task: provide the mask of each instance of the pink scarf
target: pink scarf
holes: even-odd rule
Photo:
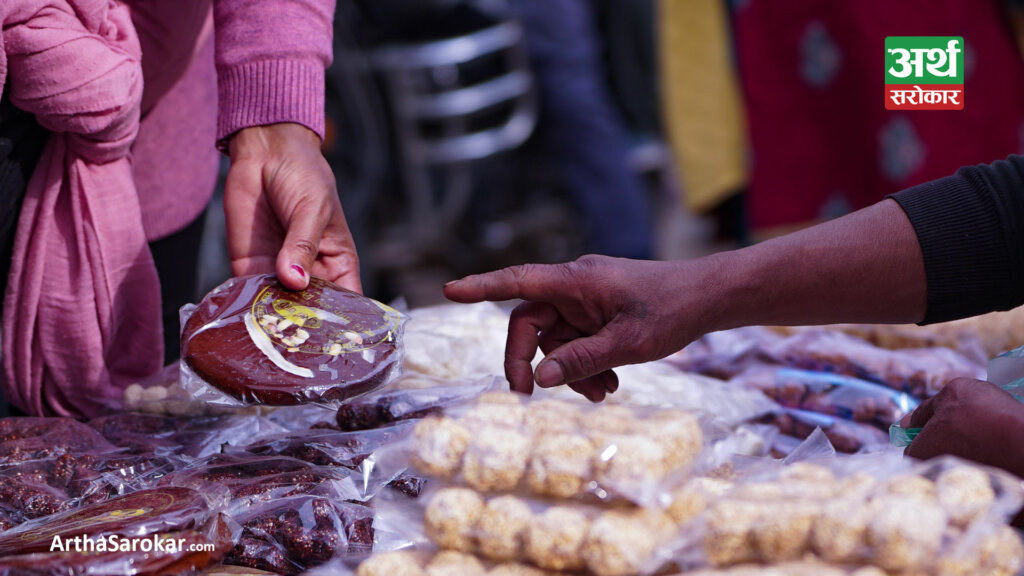
[[[159,369],[162,356],[159,283],[143,229],[129,151],[138,131],[143,82],[140,44],[126,5],[110,0],[3,0],[0,15],[4,52],[0,52],[0,87],[6,78],[14,105],[33,114],[52,134],[28,186],[19,222],[11,271],[3,309],[4,393],[10,403],[31,414],[87,417],[99,413],[125,386]]]

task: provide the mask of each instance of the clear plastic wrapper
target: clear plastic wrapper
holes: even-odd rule
[[[713,491],[716,498],[681,497],[672,505],[700,504],[691,522],[682,532],[681,546],[675,560],[681,568],[708,566],[719,567],[748,564],[777,565],[813,556],[831,564],[846,566],[872,566],[891,574],[906,572],[972,574],[1014,574],[1024,566],[1024,549],[1019,540],[1008,539],[1005,523],[1024,501],[1021,484],[1008,474],[947,457],[924,462],[909,461],[892,452],[785,464],[771,463],[748,467],[732,478],[715,480],[722,485]],[[943,571],[955,563],[971,562],[972,570],[957,572]],[[964,548],[996,551],[994,556],[963,553]]]
[[[106,500],[102,502],[28,521],[0,535],[0,557],[10,555],[49,551],[52,543],[57,535],[63,539],[93,535],[116,535],[124,537],[136,537],[169,532],[196,529],[201,531],[206,528],[213,515],[206,501],[200,493],[186,488],[166,487],[142,490],[123,496]]]
[[[99,434],[88,426],[70,418],[51,418],[24,417],[0,419],[0,465],[56,457],[66,454],[109,452],[115,451],[116,447],[109,443]]]
[[[188,574],[204,568],[224,555],[224,548],[197,531],[184,531],[130,538],[114,539],[109,543],[105,539],[103,545],[93,544],[93,548],[80,547],[77,551],[74,546],[67,551],[41,552],[0,558],[0,576],[56,576],[79,575],[126,576],[162,576],[170,574]]]
[[[182,455],[198,458],[221,452],[223,445],[244,445],[262,437],[284,432],[284,428],[267,419],[253,415],[226,415],[193,417],[131,412],[126,412],[98,418],[89,422],[89,426],[111,443],[134,454]]]
[[[850,454],[859,452],[883,449],[888,445],[887,433],[874,426],[815,412],[786,408],[779,409],[758,419],[760,423],[773,425],[778,428],[781,435],[805,440],[817,429],[821,429],[837,451]]]
[[[384,427],[400,421],[423,418],[432,415],[440,414],[445,407],[467,402],[492,386],[492,382],[489,380],[459,385],[450,385],[443,381],[436,381],[434,386],[418,388],[386,389],[340,406],[337,411],[336,422],[339,429],[345,431],[357,431]]]
[[[364,500],[371,497],[385,486],[397,480],[408,466],[408,457],[394,444],[410,435],[415,422],[400,422],[392,426],[356,432],[341,432],[332,430],[314,429],[269,437],[241,448],[237,452],[264,456],[273,455],[286,456],[320,466],[337,467],[351,471],[359,490],[358,499]],[[398,488],[415,490],[414,486],[409,485],[410,477]]]
[[[297,495],[275,499],[252,506],[234,518],[242,527],[240,538],[225,559],[225,563],[246,566],[279,574],[296,574],[336,558],[368,555],[372,549],[374,540],[373,510],[363,505],[310,495]]]
[[[665,360],[684,370],[726,380],[730,379],[751,368],[778,364],[777,360],[770,350],[782,339],[783,335],[766,327],[755,326],[708,333],[675,354],[670,356]]]
[[[874,383],[843,375],[786,368],[770,368],[747,372],[734,379],[733,383],[754,388],[781,405],[870,424],[885,429],[916,408],[920,401],[908,394]]]
[[[925,348],[895,351],[878,348],[858,339],[839,332],[820,329],[802,331],[780,342],[773,350],[780,362],[788,366],[809,370],[843,374],[882,384],[896,390],[906,392],[918,398],[933,396],[949,381],[958,377],[981,378],[984,372],[983,366],[948,348]]]
[[[659,549],[666,549],[673,537],[676,526],[664,512],[626,507],[607,509],[575,503],[544,502],[510,495],[486,496],[467,488],[445,488],[425,497],[424,533],[439,548],[478,555],[482,558],[496,562],[524,562],[547,570],[564,571],[583,571],[601,576],[624,576],[648,571],[658,560]]]
[[[406,372],[444,379],[475,378],[503,374],[504,350],[509,314],[494,304],[487,302],[468,305],[462,304],[448,304],[418,309],[408,312],[411,318],[405,329],[406,352],[403,365]]]
[[[704,448],[705,436],[698,418],[688,412],[672,409],[631,408],[620,405],[591,405],[554,399],[528,401],[518,394],[493,391],[482,394],[472,403],[441,416],[433,416],[417,422],[410,441],[409,458],[420,473],[458,482],[480,491],[515,491],[559,498],[578,498],[606,500],[623,499],[644,503],[655,498],[669,477],[684,473],[696,463]]]
[[[307,289],[295,292],[284,289],[272,275],[232,278],[214,290],[197,306],[183,311],[181,383],[196,398],[214,404],[230,405],[249,404],[289,405],[309,403],[336,405],[380,388],[397,376],[401,368],[403,327],[407,319],[393,308],[336,286],[319,278],[312,278]]]
[[[208,498],[219,500],[218,508],[235,519],[255,505],[295,495],[314,495],[335,500],[348,500],[359,499],[361,494],[348,470],[316,466],[296,459],[279,456],[254,456],[246,454],[218,454],[197,462],[191,466],[171,474],[161,482],[166,485],[190,488],[206,494]]]
[[[680,372],[676,366],[666,361],[658,361],[617,367],[615,371],[619,380],[619,389],[605,399],[607,403],[658,408],[671,408],[713,414],[716,419],[731,425],[737,424],[772,410],[776,405],[758,391],[738,386],[713,378],[692,373]],[[548,395],[558,398],[577,400],[580,395],[565,386],[533,393],[539,399]]]
[[[198,417],[231,414],[258,414],[270,411],[270,407],[262,406],[228,406],[213,404],[197,398],[181,384],[180,362],[176,362],[166,366],[158,372],[126,388],[120,403],[114,406],[112,412],[134,411],[162,415]]]
[[[131,454],[181,455],[196,458],[220,452],[223,445],[245,443],[266,434],[281,432],[281,428],[256,416],[234,416],[228,415],[191,417],[162,414],[135,412],[125,412],[93,419],[88,424],[110,442]]]

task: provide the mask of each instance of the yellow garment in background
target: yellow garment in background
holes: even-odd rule
[[[683,202],[691,211],[702,212],[713,208],[748,182],[747,148],[748,144],[742,97],[733,60],[730,26],[724,0],[659,0],[659,25],[663,102],[666,131],[681,173]]]

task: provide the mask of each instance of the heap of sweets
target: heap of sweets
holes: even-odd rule
[[[917,398],[924,398],[934,395],[949,381],[957,377],[980,378],[984,376],[984,366],[948,348],[925,348],[894,351],[876,347],[864,341],[842,333],[828,330],[804,330],[782,341],[774,347],[773,352],[779,362],[787,366],[808,370],[842,374],[881,384],[898,391],[906,392]]]
[[[527,401],[519,394],[495,391],[482,394],[474,402],[440,416],[429,417],[419,422],[413,430],[410,458],[418,472],[447,481],[453,481],[483,492],[515,491],[554,498],[581,498],[643,500],[670,477],[681,473],[694,463],[703,448],[703,434],[698,420],[690,413],[678,410],[638,409],[613,405],[589,406],[578,403],[551,399]]]
[[[494,562],[519,562],[554,571],[585,571],[600,576],[624,576],[650,569],[656,552],[668,545],[675,532],[675,523],[663,512],[630,507],[601,508],[573,503],[555,503],[526,499],[511,495],[483,496],[469,488],[443,488],[430,496],[424,514],[424,533],[438,548],[473,554]]]
[[[1003,472],[977,467],[948,457],[912,466],[888,456],[866,455],[834,460],[835,467],[816,463],[796,463],[768,473],[755,473],[732,480],[695,481],[677,491],[668,512],[676,521],[688,521],[687,537],[697,545],[699,561],[680,553],[681,565],[721,567],[750,564],[769,566],[800,560],[810,555],[830,564],[846,566],[872,566],[893,574],[1015,574],[1024,567],[1024,547],[1016,533],[1004,524],[1022,502],[1021,487]]]
[[[374,540],[373,513],[371,508],[358,504],[311,495],[296,495],[259,503],[232,518],[243,527],[239,540],[226,556],[225,563],[250,567],[279,574],[298,574],[333,559],[351,556],[363,556],[371,552]]]
[[[350,501],[360,495],[347,470],[317,466],[295,459],[278,456],[257,456],[242,453],[214,455],[164,479],[167,484],[192,488],[227,501],[219,508],[241,527],[239,539],[228,553],[224,562],[284,574],[295,574],[335,558],[370,552],[373,542],[373,512],[367,506]]]
[[[401,366],[402,349],[401,338],[405,318],[392,308],[318,278],[312,278],[308,287],[300,291],[287,291],[273,276],[258,275],[231,279],[211,292],[191,312],[182,330],[182,383],[198,397],[213,403],[230,405],[249,404],[287,405],[310,403],[336,405],[380,388],[397,376]]]

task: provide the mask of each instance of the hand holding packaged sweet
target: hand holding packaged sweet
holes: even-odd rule
[[[232,278],[210,293],[189,314],[182,331],[182,360],[183,384],[198,397],[210,403],[230,405],[249,404],[287,405],[309,403],[336,405],[382,387],[397,375],[401,365],[401,338],[405,318],[392,308],[314,277],[306,289],[296,292],[284,289],[272,275]]]

